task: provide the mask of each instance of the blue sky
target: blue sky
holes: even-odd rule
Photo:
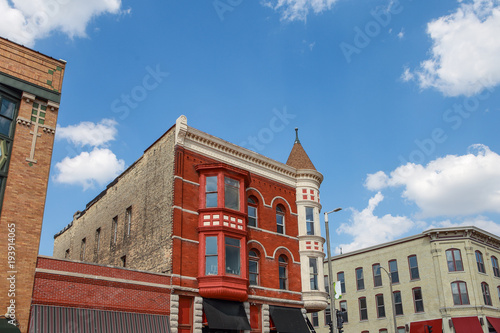
[[[285,163],[294,141],[294,128],[299,126],[300,140],[318,170],[325,176],[320,195],[324,211],[343,206],[344,210],[330,217],[333,247],[344,252],[422,232],[426,228],[468,224],[500,235],[500,146],[498,125],[500,121],[500,40],[496,37],[500,28],[500,0],[399,0],[210,0],[206,1],[34,0],[0,0],[0,35],[67,62],[39,253],[52,255],[53,236],[72,220],[72,215],[103,190],[108,183],[135,160],[184,113],[189,125]]]

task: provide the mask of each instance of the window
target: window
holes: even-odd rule
[[[95,241],[96,245],[96,255],[98,256],[100,248],[100,242],[101,228],[97,228],[99,229],[96,229]]]
[[[249,251],[249,284],[252,285],[258,285],[259,283],[259,256],[256,250],[253,250]]]
[[[357,268],[355,272],[356,272],[357,288],[357,290],[362,290],[366,287],[364,287],[363,268]]]
[[[276,217],[277,229],[277,233],[281,234],[285,234],[284,225],[284,218],[285,220],[284,212],[285,212],[284,208],[280,205],[279,204],[276,208]]]
[[[307,231],[307,235],[314,235],[314,209],[311,207],[305,207],[306,213],[306,221]]]
[[[239,189],[239,181],[228,177],[225,177],[225,207],[231,209],[240,211]]]
[[[403,315],[403,307],[401,293],[400,291],[397,291],[393,292],[393,293],[395,309],[395,314],[398,315]]]
[[[205,190],[206,208],[217,207],[218,203],[217,179],[217,176],[210,176],[206,178]]]
[[[331,321],[330,308],[328,307],[324,310],[325,318],[325,325],[329,325],[329,324]]]
[[[477,267],[478,267],[478,271],[482,273],[485,273],[485,268],[482,253],[480,251],[476,251],[475,253],[476,257]]]
[[[397,333],[406,333],[406,328],[404,327],[397,327]]]
[[[126,267],[126,257],[125,255],[120,258],[122,267]]]
[[[70,249],[67,249],[65,252],[65,259],[69,259],[70,255]]]
[[[287,288],[287,258],[283,255],[282,254],[279,258],[279,289],[286,290]]]
[[[225,249],[226,253],[225,260],[226,273],[234,275],[240,275],[240,240],[228,237],[225,237]]]
[[[258,226],[257,221],[257,200],[255,199],[256,198],[252,196],[248,198],[248,225],[253,227],[257,227]]]
[[[410,273],[410,279],[412,280],[419,279],[419,275],[418,264],[416,255],[413,255],[408,257]]]
[[[368,316],[366,299],[365,297],[361,297],[358,301],[359,302],[360,320],[368,320]]]
[[[329,282],[328,275],[324,275],[324,280],[325,290],[328,294],[329,292]]]
[[[383,328],[385,329],[381,329],[380,328],[379,333],[388,333],[387,329]]]
[[[344,272],[338,272],[337,275],[337,281],[340,281],[341,285],[341,290],[342,294],[345,294],[346,291],[345,284]]]
[[[492,305],[492,303],[489,288],[488,284],[484,282],[481,283],[481,288],[483,296],[484,304],[487,305]]]
[[[374,264],[372,267],[373,273],[374,287],[377,287],[382,286],[382,279],[381,275],[380,264]]]
[[[500,286],[498,286],[497,289],[498,297],[500,301]]]
[[[112,225],[113,231],[113,244],[116,244],[117,242],[118,221],[118,217],[116,215],[113,219]]]
[[[84,261],[85,259],[86,243],[86,238],[83,238],[81,241],[81,248],[80,257],[80,261]]]
[[[391,282],[392,284],[399,283],[399,275],[398,271],[397,260],[393,260],[389,261],[389,267],[391,278]]]
[[[347,323],[348,321],[347,303],[347,302],[348,301],[341,301],[339,302],[340,310],[341,311],[345,313],[345,318],[344,323]]]
[[[492,256],[491,259],[493,271],[495,277],[500,277],[500,272],[498,263],[498,259],[494,256]]]
[[[126,214],[127,232],[127,236],[129,236],[131,232],[131,221],[132,211],[132,207],[128,207],[126,210]]]
[[[469,299],[467,290],[466,283],[462,281],[452,282],[451,285],[454,304],[455,305],[468,305],[469,303]]]
[[[318,327],[319,325],[319,323],[318,312],[316,312],[311,314],[312,320],[312,324],[314,327]]]
[[[463,271],[463,265],[460,250],[456,249],[450,249],[446,250],[446,256],[448,268],[449,272],[459,271]]]
[[[377,312],[377,317],[380,318],[384,318],[385,316],[385,312],[384,299],[382,294],[380,294],[375,296],[376,300]]]
[[[415,312],[417,313],[420,312],[424,312],[424,308],[422,294],[421,289],[420,287],[412,289],[413,295]]]
[[[218,275],[218,255],[217,240],[217,236],[207,236],[205,240],[205,275]]]
[[[318,284],[317,277],[318,273],[317,266],[317,258],[309,258],[309,262],[310,280],[310,290],[318,290]]]

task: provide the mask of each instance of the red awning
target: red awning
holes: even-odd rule
[[[411,322],[410,325],[410,333],[428,333],[428,331],[426,328],[427,325],[431,326],[432,328],[433,333],[437,333],[442,332],[442,319],[433,319],[435,320],[430,320],[415,322]]]
[[[483,333],[483,330],[478,318],[479,317],[455,317],[457,318],[452,318],[454,328],[456,333]]]
[[[500,333],[500,318],[486,317],[488,321],[491,325],[495,329],[497,333]]]

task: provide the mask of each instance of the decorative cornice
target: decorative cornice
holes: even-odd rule
[[[19,115],[16,120],[17,124],[23,125],[24,126],[31,127],[32,123],[32,121],[21,117]]]

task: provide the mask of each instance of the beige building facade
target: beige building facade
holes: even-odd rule
[[[341,281],[343,292],[342,298],[335,301],[335,309],[347,309],[348,319],[343,328],[345,333],[379,333],[394,332],[394,319],[399,333],[406,332],[427,332],[426,325],[432,326],[432,333],[462,333],[499,332],[500,311],[500,273],[498,261],[500,257],[500,237],[475,227],[431,229],[417,235],[332,257],[334,281]],[[322,311],[315,314],[308,314],[317,332],[328,332],[329,311]],[[395,312],[392,304],[395,300]]]

